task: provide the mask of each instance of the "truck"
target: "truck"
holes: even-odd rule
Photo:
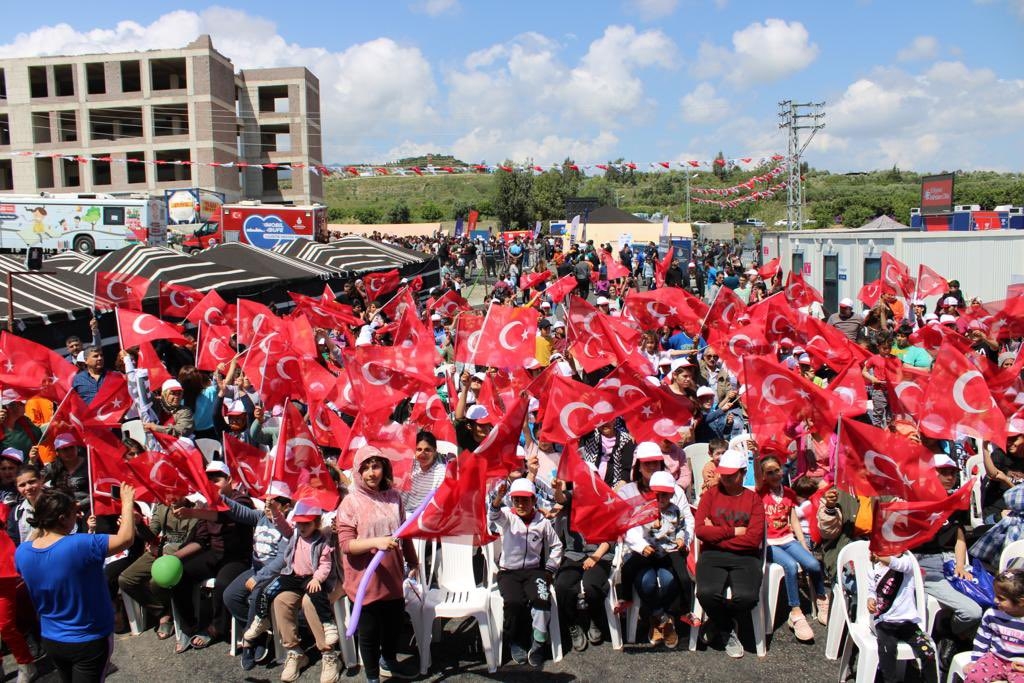
[[[228,242],[239,242],[263,249],[271,249],[281,243],[301,239],[314,240],[327,229],[326,205],[288,205],[266,204],[256,201],[244,201],[234,204],[225,204],[207,221],[182,242],[183,251],[193,254],[210,247]]]
[[[22,252],[33,246],[39,246],[49,252],[73,250],[86,255],[116,250],[135,244],[167,246],[167,219],[164,201],[143,195],[116,196],[100,193],[76,193],[58,194],[43,193],[30,195],[0,194],[0,252]]]
[[[193,232],[201,225],[211,220],[226,200],[224,193],[196,187],[165,190],[164,199],[166,205],[169,229],[179,234],[185,234]]]

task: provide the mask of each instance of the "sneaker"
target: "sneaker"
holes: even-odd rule
[[[258,664],[263,664],[267,663],[271,655],[271,651],[264,641],[254,646],[253,650],[255,662]]]
[[[744,655],[744,648],[735,631],[733,631],[730,635],[725,647],[725,651],[727,655],[733,658],[742,658]]]
[[[591,624],[587,632],[587,637],[590,644],[595,646],[603,643],[603,634],[600,628],[594,624]]]
[[[327,646],[332,647],[339,642],[339,630],[336,624],[331,622],[323,623],[324,641]]]
[[[725,638],[719,629],[715,626],[713,622],[708,621],[703,624],[703,629],[700,633],[700,638],[706,647],[716,650],[720,650],[724,649]]]
[[[951,663],[958,651],[958,643],[952,638],[940,638],[936,644],[938,664],[940,669],[943,673],[948,673]]]
[[[821,597],[816,600],[817,616],[817,621],[822,625],[826,627],[828,623],[830,602],[828,597]]]
[[[573,649],[578,652],[582,652],[586,649],[588,642],[583,630],[579,625],[574,624],[569,627],[569,632]]]
[[[250,671],[254,669],[256,665],[255,647],[246,646],[241,649],[241,655],[240,659],[241,667],[244,671]]]
[[[528,658],[528,652],[522,646],[515,642],[511,642],[509,647],[512,663],[519,665],[526,663]]]
[[[333,651],[322,652],[320,683],[335,683],[340,675],[338,652]]]
[[[673,648],[677,647],[679,641],[679,637],[674,626],[673,620],[670,616],[666,616],[662,624],[662,630],[664,638],[664,644],[669,648]]]
[[[418,669],[414,670],[409,662],[400,662],[397,660],[386,660],[382,657],[379,661],[380,678],[389,678],[412,679],[418,676]]]
[[[37,673],[37,669],[35,663],[31,663],[27,664],[18,664],[18,673],[16,683],[30,683],[35,680]]]
[[[289,650],[287,654],[285,663],[282,671],[280,680],[284,683],[292,683],[298,679],[303,668],[308,665],[309,661],[308,657],[302,652],[295,650]]]
[[[814,641],[814,633],[805,617],[801,614],[799,617],[794,619],[792,616],[788,619],[788,625],[794,632],[797,639],[802,642]]]
[[[543,649],[544,643],[534,640],[528,652],[527,660],[530,665],[534,667],[541,667],[545,659]]]
[[[268,631],[269,631],[271,624],[270,616],[257,619],[253,624],[249,626],[243,635],[244,640],[252,642]]]
[[[650,632],[649,641],[652,646],[656,646],[662,643],[664,639],[663,627],[662,620],[658,617],[651,617],[650,622]]]

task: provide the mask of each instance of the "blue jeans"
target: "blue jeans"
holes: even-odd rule
[[[781,566],[785,573],[785,582],[788,604],[790,608],[800,606],[798,579],[798,571],[802,567],[813,580],[818,596],[822,596],[826,594],[820,563],[797,540],[781,545],[769,546],[769,557],[770,561]]]
[[[635,589],[643,604],[649,608],[652,616],[661,616],[675,599],[679,589],[678,581],[670,568],[649,567],[642,570],[635,580]]]

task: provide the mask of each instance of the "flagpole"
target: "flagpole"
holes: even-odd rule
[[[716,294],[713,300],[709,306],[709,310],[705,315],[702,321],[698,335],[699,337],[703,338],[705,326],[713,308],[722,290],[721,286],[716,292]]]
[[[87,484],[89,492],[90,514],[91,516],[95,516],[95,498],[93,485],[92,462],[92,447],[87,445]]]
[[[837,420],[836,439],[836,443],[834,447],[834,468],[832,472],[833,486],[837,480],[839,463],[839,452],[841,445],[842,414],[840,414]]]

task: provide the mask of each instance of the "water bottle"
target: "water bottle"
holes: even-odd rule
[[[577,611],[584,612],[588,610],[588,606],[584,589],[582,583],[581,581],[576,601],[576,605]]]

